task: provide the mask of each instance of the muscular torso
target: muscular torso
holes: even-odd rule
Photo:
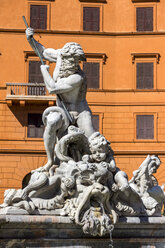
[[[56,57],[56,65],[55,69],[53,73],[53,80],[55,84],[56,87],[54,88],[57,89],[58,87],[58,92],[56,89],[53,93],[57,94],[57,105],[58,106],[62,107],[58,98],[58,94],[59,95],[69,112],[74,112],[75,115],[80,113],[83,111],[90,111],[86,99],[86,93],[87,89],[86,78],[84,72],[80,69],[79,64],[79,60],[75,57],[71,56],[71,57],[62,58],[61,55],[61,50],[47,49],[44,51],[44,55],[46,59],[50,60],[53,56]]]
[[[68,110],[69,111],[71,111],[79,113],[85,110],[90,111],[86,99],[86,92],[87,90],[86,79],[82,71],[80,70],[76,73],[75,74],[76,77],[77,73],[80,77],[80,79],[77,85],[73,87],[70,91],[62,93],[59,94],[64,103]],[[63,83],[63,78],[57,80],[57,84],[61,84],[62,87]],[[60,106],[61,106],[60,102],[57,95],[57,105]],[[68,80],[70,76],[64,79],[67,84],[67,78]]]

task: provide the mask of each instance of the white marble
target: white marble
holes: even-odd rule
[[[72,221],[81,226],[84,233],[90,234],[94,236],[98,235],[102,236],[109,232],[118,221],[120,216],[131,217],[140,217],[161,216],[161,212],[165,199],[163,188],[159,186],[157,180],[153,175],[159,167],[161,162],[157,156],[149,155],[147,157],[140,166],[138,170],[134,171],[132,179],[128,182],[128,175],[117,167],[109,141],[102,135],[94,130],[92,122],[92,115],[90,110],[86,101],[86,79],[84,74],[79,67],[79,60],[85,60],[85,55],[80,45],[74,42],[68,43],[61,49],[46,49],[40,44],[36,42],[36,45],[44,58],[52,62],[56,62],[55,70],[52,77],[49,73],[49,68],[46,64],[41,66],[41,70],[45,84],[50,93],[57,93],[57,105],[46,109],[43,114],[43,121],[45,125],[44,142],[48,158],[47,164],[31,172],[31,177],[24,189],[17,190],[13,189],[6,190],[4,197],[4,202],[1,206],[0,214],[31,214],[46,215],[50,214],[54,215],[67,216]],[[26,31],[28,41],[34,49],[30,36],[34,34],[32,28]]]

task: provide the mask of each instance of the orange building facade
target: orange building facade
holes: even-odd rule
[[[100,132],[109,140],[114,151],[117,166],[128,174],[131,179],[133,170],[137,169],[147,154],[157,154],[163,162],[157,174],[160,185],[165,182],[165,61],[165,2],[161,0],[57,0],[1,0],[0,9],[0,132],[0,199],[2,203],[4,190],[8,188],[20,188],[24,176],[32,170],[45,164],[47,160],[42,137],[43,127],[41,120],[41,115],[45,108],[56,103],[55,95],[48,95],[39,74],[39,60],[26,40],[25,27],[22,17],[24,15],[31,26],[35,28],[35,39],[46,47],[61,49],[66,42],[74,41],[82,45],[88,61],[80,65],[87,73],[88,86],[87,99],[95,118],[95,123]],[[56,65],[52,63],[50,67],[50,72]]]

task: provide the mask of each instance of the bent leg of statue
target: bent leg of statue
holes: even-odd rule
[[[44,143],[47,155],[48,161],[46,165],[44,166],[44,170],[48,171],[53,164],[54,162],[54,149],[56,141],[56,132],[61,128],[63,123],[61,114],[57,112],[51,112],[47,117],[47,121],[44,133]]]
[[[78,127],[85,132],[85,136],[89,138],[95,131],[96,133],[96,131],[93,126],[92,117],[92,115],[90,111],[82,111],[84,112],[80,113],[77,121]]]

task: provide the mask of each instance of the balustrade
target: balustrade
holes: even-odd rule
[[[47,96],[49,95],[47,90],[46,89],[45,85],[42,83],[6,83],[7,89],[7,96]]]

